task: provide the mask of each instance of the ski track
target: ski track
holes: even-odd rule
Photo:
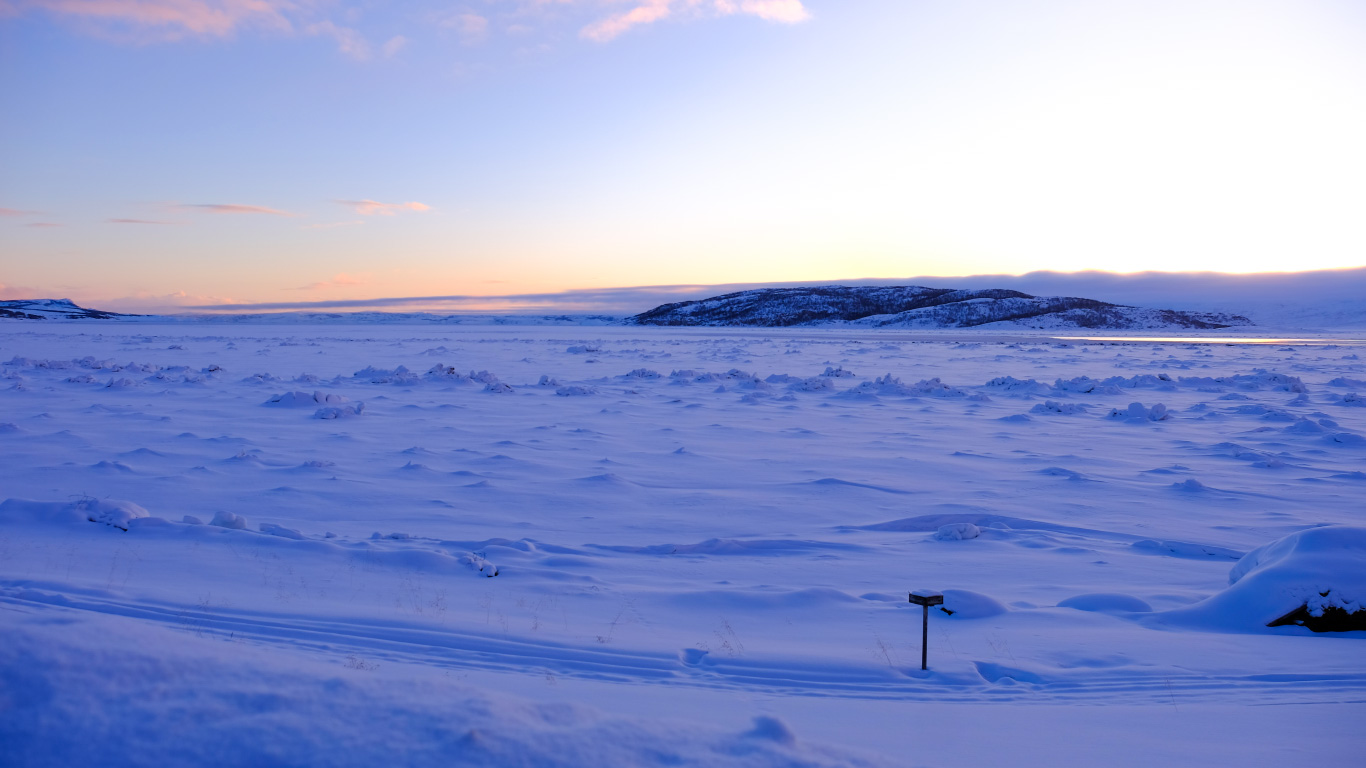
[[[190,606],[105,600],[19,585],[5,585],[0,601],[14,610],[97,613],[162,624],[196,634],[282,646],[341,657],[363,652],[370,659],[441,668],[473,669],[537,675],[546,674],[634,685],[676,685],[733,691],[762,690],[794,696],[982,703],[1001,702],[1059,703],[1103,701],[1113,703],[1222,702],[1234,695],[1247,704],[1278,705],[1297,703],[1366,703],[1366,672],[1354,674],[1273,673],[1235,675],[1164,671],[1150,673],[1089,671],[1068,676],[1052,673],[1042,680],[1039,673],[978,661],[979,679],[916,681],[914,667],[877,674],[866,668],[838,666],[817,658],[798,666],[705,655],[691,664],[685,654],[648,653],[555,644],[469,632],[440,631],[388,624],[196,610]]]

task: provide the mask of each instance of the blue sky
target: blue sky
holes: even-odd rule
[[[301,302],[432,295],[507,295],[646,285],[788,282],[1085,269],[1267,271],[1352,267],[1366,264],[1366,184],[1366,6],[1359,2],[1071,2],[739,0],[473,0],[464,3],[235,0],[0,0],[0,295],[60,295],[110,307],[155,308],[235,302]]]

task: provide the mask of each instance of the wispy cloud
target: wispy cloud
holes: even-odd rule
[[[489,24],[488,19],[480,14],[468,12],[450,14],[437,23],[441,28],[453,30],[458,34],[462,43],[466,45],[475,45],[483,41],[487,36]]]
[[[588,312],[617,314],[639,312],[664,303],[705,297],[755,286],[747,285],[741,286],[718,286],[684,285],[585,289],[551,293],[535,293],[492,295],[452,295],[255,303],[226,306],[211,304],[183,307],[188,310],[277,311],[375,310],[457,312],[483,311],[496,312],[516,311],[529,312]],[[335,278],[296,290],[329,287],[336,282]]]
[[[302,0],[0,0],[0,17],[31,12],[47,14],[89,34],[119,41],[138,43],[192,39],[226,39],[245,31],[263,31],[279,35],[323,36],[334,40],[340,53],[361,62],[375,58],[376,47],[369,41],[375,30],[358,28],[364,16],[359,4]],[[467,7],[419,15],[443,29],[454,31],[463,45],[472,46],[483,42],[495,26],[512,35],[537,28],[580,24],[579,36],[593,42],[608,42],[632,29],[670,19],[751,16],[771,22],[795,24],[812,18],[802,0],[510,0],[490,1],[478,12]],[[410,42],[404,34],[391,34],[377,48],[382,57],[393,57]]]
[[[792,24],[807,20],[811,17],[801,0],[633,0],[634,7],[598,20],[584,27],[579,33],[582,37],[598,42],[609,41],[635,27],[654,23],[679,15],[712,16],[751,15],[768,21]]]
[[[20,217],[34,215],[39,215],[39,211],[4,208],[0,208],[0,217]]]
[[[407,46],[409,40],[402,35],[396,35],[392,37],[381,46],[381,52],[386,58],[394,56]]]
[[[306,32],[310,35],[319,35],[331,37],[335,40],[340,52],[358,61],[364,61],[371,58],[371,50],[370,45],[363,35],[355,29],[338,25],[328,19],[306,26]]]
[[[202,203],[200,204],[174,204],[172,207],[184,210],[197,211],[218,214],[254,214],[292,217],[296,214],[263,206],[236,204],[224,204]]]
[[[752,15],[765,20],[792,24],[808,20],[812,17],[800,0],[742,0],[738,3],[718,0],[717,6],[723,13],[730,14],[736,13]]]
[[[76,26],[87,33],[118,41],[137,43],[174,41],[186,39],[231,38],[243,29],[265,30],[286,36],[298,34],[332,37],[342,54],[362,61],[371,58],[371,46],[362,32],[321,17],[327,5],[307,0],[0,0],[0,15],[15,15],[31,10],[46,13]],[[400,34],[389,39],[381,49],[385,56],[392,56],[408,41]]]
[[[53,222],[31,222],[24,224],[24,226],[34,228],[53,228],[63,226],[59,223]]]
[[[150,220],[126,218],[111,218],[106,220],[106,223],[115,224],[153,225],[164,225],[169,224],[169,222]]]
[[[228,37],[244,26],[256,26],[288,32],[294,27],[284,13],[298,6],[288,0],[12,0],[11,7],[20,12],[30,9],[36,9],[87,25],[91,32],[138,40],[153,39],[174,40],[186,37]]]
[[[375,215],[390,216],[402,211],[409,211],[422,212],[429,211],[430,207],[420,202],[386,203],[365,199],[363,200],[336,200],[335,202],[352,208],[356,213],[367,216]]]

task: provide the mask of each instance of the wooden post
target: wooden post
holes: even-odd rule
[[[928,614],[930,606],[942,605],[944,601],[942,593],[938,591],[921,589],[910,592],[909,597],[909,603],[922,605],[923,611],[922,634],[922,671],[927,670],[928,619]]]

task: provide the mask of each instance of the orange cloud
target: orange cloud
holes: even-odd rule
[[[40,213],[40,211],[11,209],[7,208],[0,208],[0,217],[19,217],[23,216],[36,215]]]
[[[797,23],[810,19],[810,14],[800,0],[634,0],[634,8],[597,21],[583,28],[580,33],[582,37],[599,42],[606,42],[634,27],[657,22],[672,16],[677,12],[698,15],[728,16],[737,14],[754,16],[769,21],[784,23]]]
[[[175,208],[218,214],[259,214],[291,217],[296,215],[285,211],[260,206],[235,204],[175,204]]]
[[[642,0],[637,6],[623,13],[613,15],[584,27],[581,31],[581,36],[600,42],[611,40],[634,26],[652,23],[666,18],[672,14],[673,0]]]
[[[54,296],[61,292],[43,288],[9,285],[0,282],[0,300],[14,300],[31,299],[48,296]]]
[[[808,20],[811,16],[800,0],[741,0],[738,5],[732,2],[717,2],[718,8],[726,7],[725,13],[737,13],[752,15],[768,21],[772,21],[784,23],[797,23]]]
[[[430,207],[420,202],[392,203],[384,203],[366,199],[357,201],[347,200],[336,200],[335,202],[352,208],[359,214],[368,216],[373,215],[391,216],[398,212],[405,210],[420,212],[430,211]]]

